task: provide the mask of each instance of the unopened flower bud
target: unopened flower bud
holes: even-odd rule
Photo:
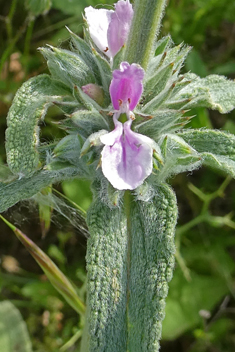
[[[83,91],[86,94],[100,105],[102,105],[102,104],[104,100],[104,92],[102,88],[95,84],[91,83],[81,87]]]

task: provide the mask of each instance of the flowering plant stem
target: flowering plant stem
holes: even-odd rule
[[[150,203],[127,191],[124,197],[124,204],[119,207],[112,209],[108,208],[99,197],[99,186],[98,182],[95,186],[93,203],[88,212],[88,223],[90,234],[87,245],[87,265],[88,279],[87,288],[88,292],[87,299],[87,324],[83,338],[82,352],[111,352],[115,351],[122,352],[157,352],[159,348],[159,340],[161,336],[161,325],[164,314],[165,300],[168,290],[168,283],[171,278],[174,265],[174,233],[177,214],[176,200],[173,191],[165,184],[157,186]]]
[[[125,60],[130,63],[138,63],[145,69],[147,68],[150,56],[153,49],[153,45],[160,28],[161,22],[166,4],[168,0],[135,0],[134,14],[133,19],[127,43],[126,50]]]

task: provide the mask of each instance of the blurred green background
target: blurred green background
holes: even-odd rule
[[[167,300],[166,315],[163,328],[162,352],[235,352],[235,214],[235,182],[214,171],[203,168],[191,174],[182,174],[170,181],[177,194],[179,209],[179,218],[176,236],[176,267]],[[24,81],[31,77],[48,71],[44,59],[36,49],[47,44],[69,48],[67,26],[76,33],[82,35],[82,12],[85,6],[114,3],[107,0],[0,0],[0,165],[5,163],[4,135],[6,126],[6,115],[15,93]],[[11,231],[1,221],[0,226],[0,301],[9,300],[18,308],[26,324],[32,343],[33,352],[78,351],[80,334],[79,325],[81,318],[67,304],[46,279],[41,270]],[[225,75],[232,79],[235,79],[235,0],[171,0],[164,17],[161,36],[170,33],[176,45],[182,42],[194,46],[182,70],[194,72],[202,77],[214,73]],[[79,288],[79,294],[84,298],[85,288],[85,267],[86,237],[63,218],[53,211],[50,229],[47,228],[46,217],[50,213],[50,209],[38,209],[34,203],[22,202],[7,211],[4,216],[17,226],[51,257],[59,267]],[[202,108],[191,112],[195,116],[190,125],[196,127],[219,128],[235,133],[235,111],[225,116]],[[55,187],[71,200],[87,210],[92,198],[89,182],[83,180],[72,180]],[[42,127],[41,140],[46,141],[62,138],[64,132],[57,128],[55,122],[62,118],[57,109],[51,108]],[[0,329],[0,347],[5,334]]]

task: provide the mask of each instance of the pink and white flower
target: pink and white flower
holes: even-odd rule
[[[106,55],[110,58],[113,58],[121,48],[125,44],[127,40],[131,24],[133,15],[133,10],[132,6],[128,0],[119,0],[115,5],[115,11],[111,10],[101,9],[96,9],[90,6],[85,9],[85,17],[87,22],[90,35],[92,39],[98,48]]]
[[[142,81],[144,77],[144,71],[139,65],[135,64],[129,65],[126,61],[120,64],[120,70],[113,71],[113,78],[110,87],[110,95],[115,112],[113,118],[115,127],[113,131],[100,137],[100,141],[105,145],[102,151],[102,170],[104,175],[110,182],[114,188],[121,190],[134,189],[141,185],[144,181],[152,172],[152,156],[155,143],[148,137],[134,132],[131,129],[132,122],[134,115],[132,111],[137,105],[143,90],[143,86]],[[122,113],[126,113],[127,121],[122,124],[118,119]]]

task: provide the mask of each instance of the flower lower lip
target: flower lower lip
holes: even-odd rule
[[[132,121],[130,118],[123,124],[118,119],[121,113],[117,112],[114,115],[115,130],[105,135],[100,137],[101,142],[105,145],[102,151],[102,170],[104,175],[115,188],[121,190],[129,189],[132,190],[141,185],[144,181],[152,172],[152,156],[153,150],[149,142],[148,145],[148,137],[140,135],[131,130]]]

